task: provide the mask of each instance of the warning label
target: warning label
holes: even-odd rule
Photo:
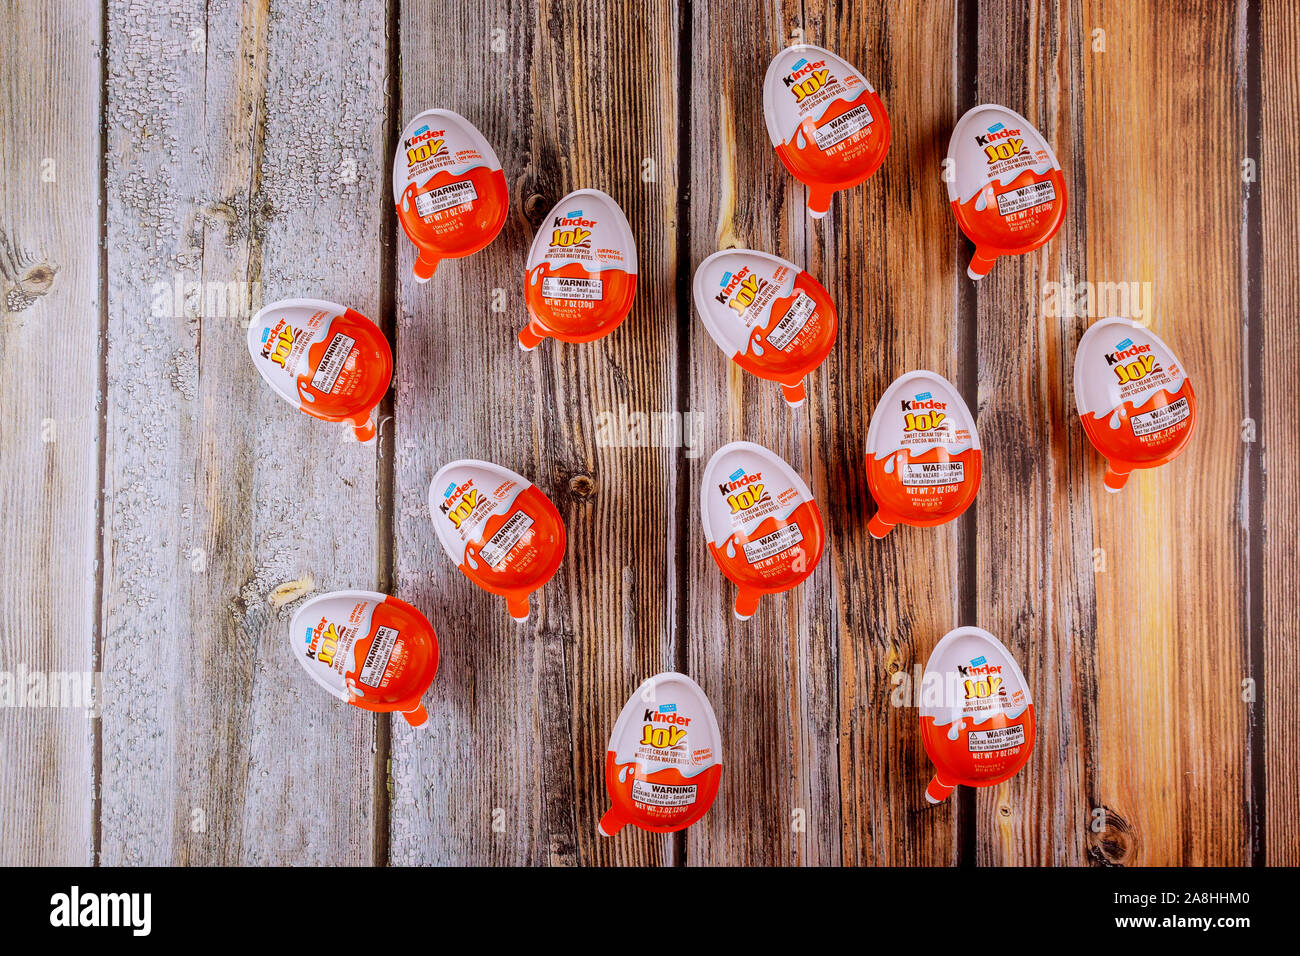
[[[642,780],[633,780],[632,796],[635,801],[654,806],[669,807],[687,806],[696,802],[698,788],[694,785],[670,785],[650,783]]]
[[[1130,421],[1134,435],[1140,437],[1175,425],[1187,418],[1190,413],[1188,400],[1184,397],[1172,403],[1142,414],[1132,416]]]
[[[743,547],[747,561],[752,564],[779,553],[801,542],[803,537],[798,524],[789,524],[754,541],[745,543]]]
[[[603,282],[599,279],[559,277],[546,277],[542,283],[542,297],[587,301],[601,300],[603,296]]]
[[[417,211],[420,216],[427,216],[478,199],[472,180],[457,182],[423,193],[417,193],[415,198]]]
[[[1023,744],[1025,736],[1023,726],[1018,725],[1009,727],[993,729],[985,731],[970,731],[968,735],[968,752],[986,752],[1000,750]]]
[[[479,556],[491,567],[496,567],[534,524],[532,517],[521,511],[516,511],[480,549]]]
[[[1027,185],[1001,194],[997,196],[998,212],[1004,216],[1053,201],[1056,197],[1053,183],[1049,180]]]
[[[814,138],[819,149],[825,151],[838,144],[872,123],[874,119],[866,105],[859,105],[817,127],[814,133]]]
[[[358,679],[359,683],[372,687],[378,687],[388,666],[399,632],[392,627],[380,626],[370,647]]]
[[[805,326],[815,311],[816,302],[808,295],[800,290],[795,300],[782,318],[767,334],[766,339],[774,347],[779,350],[784,350]]]
[[[330,393],[354,345],[354,339],[338,332],[327,347],[312,381],[313,388],[324,393]]]
[[[900,480],[904,486],[932,486],[961,483],[964,479],[964,463],[955,461],[946,462],[906,463],[900,471]]]

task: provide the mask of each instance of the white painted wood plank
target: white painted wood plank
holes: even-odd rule
[[[320,297],[349,304],[378,320],[381,195],[386,189],[383,125],[384,3],[174,2],[115,4],[110,11],[108,135],[109,318],[105,672],[110,697],[103,720],[103,858],[105,863],[368,863],[374,858],[375,718],[320,694],[291,659],[284,631],[290,610],[268,602],[277,586],[309,577],[320,590],[377,585],[376,451],[350,442],[343,429],[299,414],[264,386],[246,354],[244,320],[214,302],[196,317],[161,300],[175,282],[246,283],[252,298]]]
[[[35,706],[12,706],[39,702],[24,674],[44,676],[61,673],[86,682],[94,668],[99,412],[99,195],[100,19],[73,1],[19,5],[9,8],[0,37],[0,102],[5,103],[5,122],[0,125],[0,297],[0,402],[5,411],[0,428],[0,685],[0,865],[80,865],[93,862],[93,722],[84,706]]]

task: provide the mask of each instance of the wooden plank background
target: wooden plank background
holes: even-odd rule
[[[168,4],[20,0],[0,13],[0,102],[6,103],[0,213],[0,387],[11,411],[0,428],[0,672],[103,672],[96,710],[0,707],[0,863],[707,864],[1254,864],[1300,862],[1296,631],[1297,447],[1289,409],[1297,387],[1297,202],[1300,15],[1275,0],[1173,6],[1096,0],[754,3],[473,0],[170,0]],[[1111,497],[1072,407],[1073,352],[1091,317],[1048,315],[1048,284],[1132,282],[1149,291],[1149,320],[1192,370],[1203,416],[1187,453]],[[990,628],[1019,656],[1037,703],[1041,734],[1028,768],[1006,784],[928,807],[916,711],[890,705],[895,675],[913,673],[947,629],[966,622]],[[598,836],[604,745],[620,707],[642,678],[680,668],[702,683],[717,710],[728,767],[713,811],[684,834]],[[718,445],[742,438],[769,445],[807,477],[828,519],[828,552],[804,586],[740,624],[697,526],[700,471]],[[977,409],[987,464],[977,505],[957,523],[870,539],[862,458],[870,411],[896,375],[921,366],[950,377]],[[392,591],[427,612],[443,646],[427,732],[337,704],[306,684],[283,643],[298,598],[347,586]],[[971,284],[941,175],[955,118],[989,100],[1022,111],[1055,147],[1071,190],[1068,220],[1051,244]],[[894,138],[885,166],[815,223],[764,134],[760,81],[773,52],[800,39],[837,50],[875,82],[890,112]],[[832,292],[842,320],[836,345],[798,410],[724,358],[693,313],[689,278],[705,255],[733,245],[764,249],[804,265]],[[294,295],[342,300],[377,319],[394,340],[397,371],[376,447],[295,412],[261,384],[243,345],[249,308]],[[523,626],[458,574],[435,541],[425,499],[433,472],[458,457],[487,457],[533,478],[565,515],[570,551]],[[401,126],[429,106],[455,108],[483,130],[504,164],[513,213],[494,245],[418,286],[390,204],[389,165]],[[616,197],[637,234],[641,279],[632,316],[604,341],[518,351],[524,256],[538,222],[564,193],[589,185]],[[601,439],[602,415],[683,413],[688,443],[627,448]]]

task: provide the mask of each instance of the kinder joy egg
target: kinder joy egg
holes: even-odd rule
[[[762,595],[790,590],[810,575],[822,556],[825,537],[823,519],[807,485],[785,461],[765,447],[749,442],[734,442],[719,449],[705,467],[701,493],[701,518],[709,550],[726,577],[739,586],[733,612],[738,620],[746,620],[752,616]]]
[[[867,485],[879,508],[867,527],[873,538],[883,538],[898,523],[927,527],[949,522],[967,509],[975,498],[981,478],[981,451],[974,419],[956,388],[938,373],[922,370],[903,374],[890,385],[873,413],[867,436]]]
[[[1076,355],[1074,374],[1075,403],[1089,441],[1108,461],[1103,483],[1107,492],[1119,492],[1134,469],[1157,467],[1181,453],[1190,439],[1196,420],[1196,401],[1190,380],[1175,354],[1155,333],[1129,318],[1110,317],[1095,322],[1082,337]]]
[[[438,643],[431,624],[415,607],[394,597],[374,592],[352,590],[327,593],[304,602],[293,615],[288,635],[296,658],[315,682],[337,698],[367,711],[400,712],[413,727],[424,726],[429,716],[420,700],[436,675],[439,659]]]
[[[544,585],[556,572],[564,556],[566,537],[563,521],[553,503],[531,482],[510,470],[485,461],[460,459],[441,468],[430,483],[429,504],[434,528],[446,552],[470,580],[487,592],[505,597],[511,618],[521,622],[529,617],[529,595]]]
[[[645,681],[623,707],[609,742],[605,766],[605,783],[612,805],[597,825],[601,835],[612,836],[629,823],[648,831],[660,833],[682,830],[698,820],[712,807],[722,774],[720,737],[715,715],[702,689],[686,675],[667,671]]]
[[[326,421],[350,421],[357,440],[366,444],[377,436],[373,412],[389,388],[393,364],[391,350],[383,333],[371,320],[349,308],[322,300],[294,299],[273,303],[258,311],[248,329],[247,344],[257,370],[278,394],[307,414]]]
[[[466,257],[488,246],[501,230],[508,212],[508,191],[502,167],[492,147],[470,122],[451,110],[433,109],[420,113],[403,130],[393,165],[393,192],[399,222],[419,253],[413,269],[417,281],[428,281],[442,259]]]
[[[995,785],[1008,779],[1025,766],[1035,741],[1035,716],[1030,693],[1022,673],[1006,648],[990,633],[977,627],[960,627],[946,634],[929,657],[922,685],[921,723],[923,744],[937,771],[925,791],[929,803],[942,803],[958,784],[978,787]]]
[[[600,190],[586,189],[568,194],[551,211],[537,232],[527,260],[525,298],[531,321],[518,335],[520,347],[532,351],[548,336],[572,343],[588,342],[603,337],[619,326],[630,311],[637,284],[637,256],[635,242],[628,221],[615,201]]]
[[[713,340],[742,368],[758,377],[780,383],[785,400],[793,407],[801,406],[807,396],[803,379],[823,362],[833,345],[837,329],[837,313],[828,293],[810,274],[784,259],[754,250],[736,249],[718,251],[704,260],[696,270],[693,283],[695,305]]]
[[[1050,146],[1028,121],[1014,111],[987,103],[970,110],[960,119],[951,137],[947,158],[956,175],[946,184],[950,202],[962,232],[974,243],[976,248],[967,275],[977,280],[989,272],[998,256],[1024,254],[1046,243],[1059,229],[1066,209],[1066,188],[1061,168]]]
[[[778,155],[791,174],[809,187],[808,210],[813,219],[825,217],[834,192],[855,186],[870,177],[882,165],[890,144],[890,124],[884,105],[874,88],[851,64],[825,49],[810,45],[795,45],[783,50],[772,59],[764,80],[764,112],[769,135]]]

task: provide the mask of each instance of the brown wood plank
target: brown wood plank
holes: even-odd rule
[[[1060,78],[1074,76],[1069,18],[1050,5],[981,3],[978,10],[977,103],[997,102],[1025,115],[1052,145],[1065,172],[1071,204],[1065,225],[1054,241],[1034,254],[1000,261],[975,289],[978,351],[979,422],[985,469],[976,506],[976,622],[999,638],[1019,661],[1033,695],[1038,725],[1036,745],[1028,766],[1008,783],[978,792],[976,826],[978,862],[1082,863],[1087,858],[1083,762],[1096,746],[1093,728],[1084,722],[1096,693],[1092,663],[1095,610],[1087,464],[1094,463],[1075,417],[1072,387],[1073,347],[1086,323],[1042,318],[1040,290],[1045,282],[1060,277],[1071,240],[1082,232],[1081,144],[1073,144],[1078,122],[1060,91]],[[963,274],[972,246],[962,242],[956,266]]]
[[[883,3],[842,14],[830,3],[822,10],[804,4],[804,27],[818,32],[830,49],[848,55],[878,88],[891,117],[893,139],[887,163],[866,185],[838,194],[829,219],[807,231],[808,267],[825,281],[839,308],[842,326],[828,366],[826,399],[813,418],[817,482],[827,490],[834,577],[828,617],[834,623],[839,653],[842,856],[845,863],[885,865],[942,865],[956,862],[956,800],[931,809],[923,795],[932,769],[921,744],[917,709],[893,707],[893,675],[922,669],[935,643],[959,622],[959,522],[932,529],[899,527],[882,541],[872,540],[865,526],[875,509],[865,482],[865,441],[872,411],[892,380],[907,371],[925,367],[960,383],[962,336],[953,253],[957,233],[940,173],[955,108],[954,68],[958,51],[953,3],[933,3],[905,7]]]
[[[775,253],[807,267],[831,291],[841,319],[837,343],[829,359],[810,379],[808,404],[790,411],[773,385],[746,376],[717,348],[692,310],[691,406],[704,412],[709,439],[691,478],[689,670],[712,695],[730,768],[714,811],[687,833],[688,863],[950,863],[957,856],[953,808],[925,809],[923,790],[928,775],[916,710],[891,707],[892,675],[923,663],[930,647],[955,623],[957,595],[956,529],[904,529],[877,543],[865,531],[872,507],[864,478],[865,437],[874,404],[894,377],[911,368],[930,367],[956,379],[956,299],[950,262],[955,230],[946,209],[940,166],[953,109],[954,11],[948,4],[839,13],[834,5],[808,4],[783,14],[771,5],[742,20],[727,16],[722,5],[694,4],[695,76],[692,143],[692,266],[722,246],[747,246]],[[786,597],[766,598],[750,622],[736,623],[730,613],[733,591],[707,553],[698,526],[698,489],[702,465],[718,446],[743,438],[775,449],[809,480],[828,523],[828,550],[812,579]],[[864,185],[837,195],[828,218],[814,224],[804,214],[805,190],[790,177],[771,148],[762,123],[761,81],[772,54],[799,38],[831,49],[855,63],[878,88],[896,125],[886,166]],[[792,827],[794,811],[803,810],[806,830]],[[918,85],[918,74],[937,81]]]
[[[4,680],[0,725],[0,865],[86,865],[93,861],[94,723],[82,697],[63,703],[62,688],[93,687],[96,615],[99,424],[99,165],[100,59],[93,54],[102,32],[98,9],[88,13],[75,3],[9,7],[0,36],[0,97],[7,117],[0,134],[5,176],[0,177],[0,394],[6,413],[0,428],[0,513],[0,680]],[[26,677],[37,676],[45,694],[35,697]]]
[[[391,861],[395,863],[658,863],[669,861],[672,841],[628,828],[611,840],[597,836],[596,823],[606,808],[602,765],[610,731],[625,700],[645,677],[673,667],[678,450],[599,446],[596,434],[601,413],[675,411],[677,335],[675,313],[677,171],[676,10],[672,4],[598,3],[529,5],[458,2],[402,8],[401,124],[427,107],[453,108],[479,127],[503,161],[513,213],[496,242],[470,259],[444,262],[428,285],[416,286],[410,273],[413,246],[398,235],[398,346],[395,475],[398,594],[430,612],[444,655],[431,696],[429,738],[394,729]],[[436,540],[426,507],[427,484],[441,464],[462,457],[487,458],[530,477],[556,502],[567,524],[568,551],[558,574],[535,599],[533,617],[522,627],[509,620],[502,600],[480,591],[453,566]],[[621,203],[638,240],[639,277],[636,301],[627,322],[605,339],[582,346],[549,341],[529,355],[516,348],[515,334],[524,323],[523,266],[536,226],[561,196],[583,186],[603,189]],[[505,289],[505,312],[491,311],[494,289]],[[654,162],[654,181],[641,181],[646,158]]]
[[[978,502],[979,623],[1001,637],[1023,662],[1039,714],[1039,739],[1029,767],[1008,783],[979,794],[977,823],[979,863],[1233,864],[1248,860],[1247,711],[1239,692],[1245,672],[1243,530],[1239,521],[1241,392],[1240,195],[1236,177],[1243,148],[1242,103],[1234,86],[1238,39],[1232,9],[1209,3],[1191,13],[1142,5],[981,3],[979,14],[979,98],[1020,110],[1054,144],[1072,191],[1066,227],[1048,247],[1016,261],[1001,261],[978,289],[981,430],[988,452],[986,486]],[[1150,323],[1182,357],[1206,406],[1192,445],[1175,464],[1136,476],[1119,496],[1101,490],[1101,460],[1088,446],[1073,408],[1073,352],[1089,318],[1045,316],[1046,282],[1150,282]],[[1106,52],[1093,52],[1096,28],[1105,31]],[[1106,570],[1094,574],[1094,547]]]
[[[147,5],[113,5],[109,25],[108,180],[108,449],[104,603],[103,862],[116,864],[365,863],[373,861],[375,718],[321,694],[294,663],[284,634],[291,608],[273,606],[273,590],[309,577],[317,588],[373,587],[377,580],[376,452],[345,437],[345,428],[309,419],[269,391],[250,362],[238,307],[206,298],[199,316],[187,315],[166,293],[179,282],[225,283],[266,302],[299,295],[337,300],[375,316],[379,287],[379,218],[387,180],[383,141],[384,6],[249,0],[151,11]]]
[[[1265,479],[1262,507],[1264,529],[1262,574],[1264,671],[1258,688],[1266,719],[1264,731],[1266,804],[1264,843],[1268,865],[1300,865],[1300,773],[1300,748],[1295,687],[1300,685],[1300,658],[1295,639],[1300,630],[1295,542],[1300,538],[1300,473],[1295,464],[1294,396],[1300,392],[1300,344],[1295,333],[1295,317],[1300,308],[1300,263],[1294,239],[1300,229],[1300,206],[1294,186],[1300,176],[1300,147],[1295,132],[1295,118],[1300,112],[1300,12],[1295,5],[1272,1],[1259,4],[1258,40],[1262,152],[1258,158],[1262,243],[1254,253],[1259,261],[1259,314],[1252,317],[1256,344],[1262,331],[1262,382],[1251,382],[1252,388],[1262,387],[1263,416],[1259,424]]]

